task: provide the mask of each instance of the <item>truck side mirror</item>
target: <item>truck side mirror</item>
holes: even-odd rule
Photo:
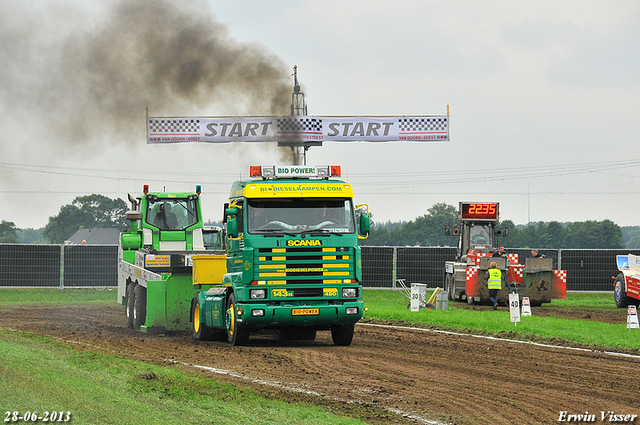
[[[228,237],[233,238],[237,238],[238,236],[238,229],[237,218],[234,216],[228,218],[227,223],[227,233]]]
[[[229,203],[224,203],[223,212],[223,216],[222,223],[226,223],[227,219],[227,214],[226,212],[229,207]]]
[[[225,210],[225,219],[227,226],[227,233],[228,237],[233,238],[238,237],[238,224],[237,220],[238,208],[229,208]]]
[[[360,215],[360,219],[359,228],[360,226],[359,233],[362,235],[366,235],[367,237],[370,231],[370,218],[368,214],[364,213]]]
[[[507,237],[509,233],[509,228],[505,227],[503,231],[504,237]]]

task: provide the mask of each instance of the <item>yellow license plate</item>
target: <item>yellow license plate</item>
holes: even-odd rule
[[[319,308],[300,308],[298,309],[293,309],[292,311],[292,315],[294,316],[309,315],[318,315],[319,313]]]

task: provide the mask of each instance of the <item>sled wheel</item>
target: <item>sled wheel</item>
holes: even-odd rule
[[[134,315],[134,303],[135,297],[134,290],[137,284],[132,282],[127,285],[126,292],[126,320],[127,328],[134,329],[134,323],[133,319]]]
[[[133,314],[133,325],[134,329],[139,330],[141,326],[145,323],[146,319],[146,288],[142,287],[141,285],[137,284],[134,289]]]

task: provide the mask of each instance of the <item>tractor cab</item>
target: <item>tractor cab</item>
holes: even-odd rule
[[[459,236],[457,254],[457,261],[466,261],[466,257],[469,252],[491,252],[498,246],[498,235],[507,235],[509,229],[499,230],[496,227],[498,222],[499,208],[499,203],[472,203],[460,202],[459,209],[459,222],[454,231],[454,235]],[[446,234],[450,234],[450,230],[447,226]]]

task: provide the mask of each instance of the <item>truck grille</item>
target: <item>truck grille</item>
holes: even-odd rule
[[[316,288],[295,288],[291,290],[293,293],[295,298],[296,297],[322,297],[323,295],[323,290],[320,286]]]
[[[256,280],[266,280],[268,284],[292,284],[296,283],[311,284],[334,284],[343,283],[344,279],[354,278],[355,274],[353,265],[354,259],[353,247],[293,247],[289,248],[261,248],[256,250],[255,258],[256,272]]]

